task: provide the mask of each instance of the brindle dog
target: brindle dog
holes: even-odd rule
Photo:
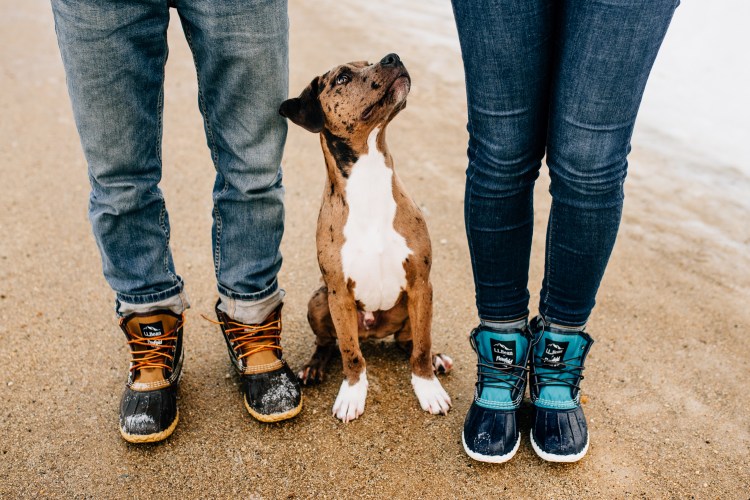
[[[423,214],[406,192],[393,167],[393,161],[386,144],[386,126],[405,106],[411,83],[409,74],[397,55],[389,54],[378,63],[355,62],[338,66],[313,80],[298,96],[281,104],[280,113],[311,132],[319,133],[328,175],[317,225],[318,260],[324,284],[309,300],[308,320],[316,336],[316,351],[299,374],[302,383],[309,384],[321,381],[338,339],[345,377],[333,409],[334,414],[344,422],[357,418],[364,410],[367,387],[365,363],[358,340],[394,335],[398,345],[410,353],[413,386],[422,408],[431,413],[448,413],[451,401],[434,374],[450,372],[452,361],[447,355],[431,354],[432,289],[430,281],[431,243]]]

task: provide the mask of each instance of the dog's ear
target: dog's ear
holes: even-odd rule
[[[319,77],[316,76],[306,88],[302,92],[299,97],[286,100],[281,105],[279,109],[280,115],[290,119],[294,123],[301,126],[309,131],[316,133],[322,131],[324,124],[324,117],[322,108],[319,99]]]

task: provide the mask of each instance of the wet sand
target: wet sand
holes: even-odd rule
[[[422,413],[411,390],[407,359],[389,342],[365,345],[370,387],[365,416],[345,426],[329,414],[342,376],[336,366],[325,384],[305,391],[305,410],[291,423],[268,425],[257,423],[245,412],[219,330],[199,316],[211,313],[216,296],[210,247],[212,168],[198,111],[194,67],[178,23],[173,19],[165,96],[164,189],[172,225],[174,258],[193,302],[186,329],[186,361],[181,395],[181,421],[174,435],[161,445],[133,446],[121,441],[117,427],[118,404],[127,366],[127,352],[112,311],[112,295],[105,282],[86,214],[88,181],[66,91],[48,2],[0,0],[0,111],[0,179],[0,497],[162,497],[341,498],[346,497],[471,498],[483,496],[555,498],[747,498],[750,487],[750,426],[747,414],[748,354],[744,344],[750,324],[747,210],[741,197],[749,192],[747,178],[706,158],[687,157],[657,130],[638,130],[651,140],[633,144],[622,229],[588,329],[595,340],[583,385],[591,433],[590,453],[576,465],[552,465],[537,459],[526,437],[515,459],[504,465],[480,464],[465,457],[460,440],[462,421],[473,396],[475,361],[466,336],[476,322],[469,260],[462,218],[463,178],[466,161],[465,102],[461,66],[450,25],[414,14],[412,24],[371,6],[364,18],[353,5],[329,0],[291,3],[291,94],[295,95],[316,75],[345,60],[375,59],[395,50],[407,64],[414,83],[408,106],[389,129],[389,145],[402,179],[427,216],[434,247],[434,347],[453,356],[457,368],[442,380],[455,405],[447,417]],[[287,292],[284,340],[286,359],[297,369],[313,351],[313,338],[306,321],[306,302],[319,281],[313,233],[325,175],[317,137],[292,126],[284,160],[287,214],[281,282]],[[536,190],[536,225],[530,284],[533,293],[541,286],[542,252],[549,199],[545,172]]]

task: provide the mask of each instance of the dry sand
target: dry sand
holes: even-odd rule
[[[411,390],[406,359],[390,342],[364,346],[371,386],[364,417],[345,426],[329,414],[341,377],[336,369],[325,385],[305,391],[305,408],[296,420],[280,425],[261,425],[245,414],[219,331],[199,316],[210,313],[216,296],[210,250],[211,165],[197,107],[194,69],[178,22],[170,28],[171,55],[167,74],[163,186],[172,220],[174,256],[193,301],[186,332],[187,355],[181,397],[181,421],[175,434],[161,445],[131,446],[119,439],[117,414],[128,354],[112,313],[112,294],[102,278],[99,259],[87,219],[87,177],[67,95],[48,2],[0,0],[0,36],[0,177],[0,497],[345,497],[469,498],[483,496],[558,498],[646,497],[749,498],[750,484],[747,335],[750,328],[747,207],[736,200],[749,193],[747,179],[702,160],[675,157],[676,146],[656,152],[634,145],[623,227],[589,327],[596,342],[589,359],[584,388],[592,442],[588,456],[576,465],[551,465],[538,459],[525,439],[515,459],[504,465],[485,465],[467,459],[459,442],[462,422],[472,397],[475,367],[466,334],[476,322],[470,268],[462,221],[463,173],[466,161],[465,102],[459,56],[439,38],[429,37],[375,9],[363,18],[351,5],[333,1],[291,2],[292,95],[315,75],[342,61],[376,58],[397,50],[414,77],[409,105],[393,125],[388,139],[398,170],[414,198],[425,208],[434,245],[435,346],[454,357],[457,369],[443,381],[455,404],[447,418],[422,413]],[[313,338],[305,319],[305,303],[318,280],[313,231],[325,174],[316,136],[292,127],[284,161],[288,208],[281,282],[288,292],[284,341],[287,360],[298,368],[313,351]],[[537,188],[537,227],[530,284],[533,291],[541,282],[541,250],[549,201],[544,176]]]

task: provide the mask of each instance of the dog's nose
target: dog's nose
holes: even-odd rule
[[[398,65],[401,61],[398,55],[394,53],[391,53],[387,55],[379,62],[383,66],[394,66]]]

